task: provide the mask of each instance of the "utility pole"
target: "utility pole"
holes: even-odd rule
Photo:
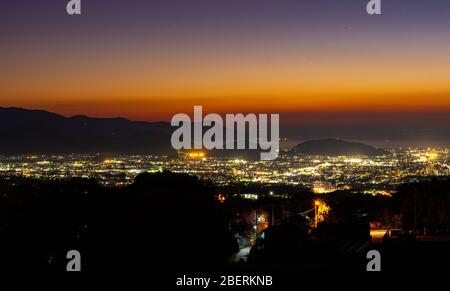
[[[417,189],[415,189],[414,194],[414,232],[416,235],[417,229]]]
[[[255,230],[255,239],[257,238],[258,230],[258,212],[256,207],[255,210],[255,228],[254,226]]]
[[[315,229],[317,226],[317,207],[318,206],[314,205],[314,222],[313,224]]]
[[[274,208],[274,204],[272,204],[271,213],[271,226],[275,225],[275,217]]]

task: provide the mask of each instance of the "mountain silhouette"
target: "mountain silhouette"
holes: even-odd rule
[[[324,139],[322,140],[314,140],[305,142],[298,145],[293,148],[290,152],[292,154],[320,155],[327,156],[357,155],[375,156],[384,155],[388,153],[388,152],[382,149],[375,148],[369,145],[361,143],[354,142],[350,142],[337,139]]]
[[[42,110],[30,110],[18,108],[0,108],[0,154],[29,154],[34,153],[38,154],[75,153],[112,153],[135,154],[158,154],[171,155],[175,154],[170,143],[170,137],[172,129],[169,123],[159,122],[136,122],[121,118],[92,118],[85,116],[66,117]]]

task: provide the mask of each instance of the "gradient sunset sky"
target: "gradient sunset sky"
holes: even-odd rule
[[[202,105],[209,112],[263,112],[284,114],[286,123],[301,122],[298,116],[304,116],[319,123],[326,123],[325,113],[333,123],[363,122],[371,114],[378,117],[378,123],[397,117],[406,123],[417,118],[433,119],[437,123],[446,122],[450,114],[450,1],[436,0],[383,0],[383,16],[368,16],[365,9],[368,0],[147,0],[82,0],[83,16],[67,16],[65,11],[66,0],[1,0],[0,8],[0,106],[10,106],[43,109],[66,115],[85,114],[93,116],[121,116],[136,120],[169,120],[174,113],[192,112],[192,105]]]

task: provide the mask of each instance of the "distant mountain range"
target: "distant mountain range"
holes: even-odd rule
[[[147,122],[136,122],[121,118],[92,118],[85,116],[66,117],[45,111],[37,110],[29,110],[17,108],[0,108],[0,154],[43,153],[104,153],[145,154],[165,154],[170,155],[175,154],[170,143],[170,137],[172,130],[170,124],[162,122],[151,123]]]
[[[85,116],[79,116],[67,117],[41,110],[30,110],[18,108],[0,108],[0,154],[49,154],[82,153],[123,154],[150,154],[175,156],[176,152],[172,147],[170,142],[173,129],[168,122],[141,122],[131,121],[124,118],[92,118]],[[289,154],[304,154],[333,156],[338,155],[362,155],[373,156],[386,154],[386,151],[363,144],[334,139],[308,141],[298,145],[291,150]],[[259,151],[243,150],[215,150],[209,152],[209,155],[224,157],[239,157],[251,159],[259,159]]]
[[[328,156],[359,155],[374,156],[378,156],[388,154],[388,152],[382,149],[379,149],[366,144],[354,142],[350,142],[337,139],[325,139],[321,140],[314,140],[305,142],[298,145],[293,148],[289,153],[292,154],[319,155]]]

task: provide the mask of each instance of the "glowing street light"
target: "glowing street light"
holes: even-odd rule
[[[321,202],[318,200],[316,200],[314,204],[315,204],[315,209],[314,207],[315,211],[314,226],[316,228],[317,228],[318,222],[318,207],[320,206]]]

